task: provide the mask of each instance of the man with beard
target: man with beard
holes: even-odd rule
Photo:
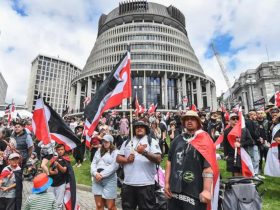
[[[168,199],[169,197],[168,206],[168,210],[206,210],[208,204],[210,209],[211,205],[212,195],[213,190],[212,185],[216,190],[216,185],[218,178],[218,165],[217,165],[215,148],[212,140],[206,131],[201,130],[201,121],[197,113],[193,111],[189,111],[181,117],[182,124],[186,131],[186,132],[178,136],[172,141],[170,150],[168,155],[168,159],[166,167],[165,188],[165,194]],[[217,194],[215,194],[215,204],[217,204]]]

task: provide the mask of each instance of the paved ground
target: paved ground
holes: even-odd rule
[[[78,189],[77,193],[78,199],[79,205],[80,203],[81,210],[94,210],[96,209],[95,206],[94,198],[92,193],[87,191],[81,190]],[[31,194],[32,182],[24,181],[23,184],[23,204],[29,195]],[[117,203],[118,209],[122,209],[120,207],[120,199],[117,199]]]

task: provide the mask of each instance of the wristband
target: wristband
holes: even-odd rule
[[[213,173],[202,173],[202,177],[205,178],[213,178]]]

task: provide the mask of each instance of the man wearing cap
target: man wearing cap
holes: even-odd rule
[[[24,123],[19,121],[14,123],[14,130],[13,137],[16,141],[17,144],[16,148],[20,153],[20,154],[22,157],[22,169],[24,168],[28,159],[31,155],[33,151],[33,142],[32,137],[28,134],[24,128]]]
[[[9,165],[3,169],[3,170],[0,177],[0,210],[19,210],[21,209],[22,187],[22,174],[21,169],[19,165],[19,161],[20,155],[17,153],[13,153],[9,155]]]
[[[239,116],[235,113],[231,113],[229,117],[229,126],[228,128],[224,130],[224,141],[223,139],[224,145],[224,152],[225,158],[227,165],[227,171],[232,173],[232,176],[242,176],[241,165],[241,158],[238,152],[236,157],[234,157],[235,153],[235,148],[232,147],[228,139],[228,135],[233,128],[237,123],[239,119]],[[247,128],[243,128],[241,136],[241,139],[237,139],[235,143],[234,142],[235,147],[243,147],[245,148],[253,143],[253,140]]]
[[[149,132],[149,128],[147,124],[142,121],[134,122],[133,129],[133,139],[126,140],[122,145],[120,149],[119,153],[117,157],[117,162],[123,166],[124,172],[124,181],[121,194],[122,200],[122,206],[123,210],[134,210],[138,207],[139,210],[153,210],[155,206],[156,201],[154,191],[154,185],[155,183],[154,178],[156,174],[156,164],[159,164],[161,160],[161,151],[159,146],[156,140],[148,136]]]
[[[186,111],[188,112],[181,117],[182,125],[185,128],[186,132],[178,136],[172,141],[167,162],[165,178],[165,194],[168,199],[168,210],[206,210],[207,205],[211,205],[210,202],[212,198],[212,193],[213,191],[212,186],[216,187],[218,176],[218,165],[217,165],[215,148],[212,139],[205,131],[201,130],[201,121],[198,115],[195,111]]]
[[[52,178],[48,177],[47,174],[43,173],[35,177],[33,181],[32,195],[30,195],[26,201],[23,209],[26,210],[57,210],[57,205],[55,197],[53,193],[49,192],[47,192],[47,190],[51,185],[53,182]]]

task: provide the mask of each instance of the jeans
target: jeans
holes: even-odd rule
[[[259,165],[260,157],[259,150],[257,145],[253,145],[255,146],[248,146],[246,150],[247,150],[248,153],[251,158],[254,170],[255,175],[256,174],[259,174]]]

